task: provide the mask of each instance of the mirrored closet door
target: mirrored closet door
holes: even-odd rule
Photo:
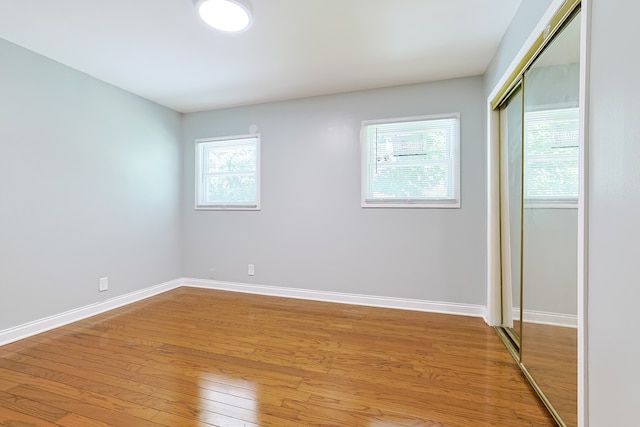
[[[502,338],[509,341],[513,354],[527,377],[561,426],[577,426],[577,282],[580,124],[579,95],[580,13],[577,9],[522,74],[500,107],[500,244],[502,299]]]
[[[523,186],[522,159],[523,137],[523,92],[521,83],[516,86],[508,102],[500,111],[500,172],[501,201],[500,205],[501,257],[502,297],[502,322],[516,347],[520,346],[521,327],[520,314],[522,279],[522,242]]]

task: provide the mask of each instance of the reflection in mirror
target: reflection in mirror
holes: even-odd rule
[[[523,99],[520,85],[510,97],[507,105],[500,110],[501,176],[501,212],[500,216],[501,244],[501,265],[503,314],[502,323],[516,346],[519,346],[520,335],[521,265],[522,207],[522,131]]]
[[[577,426],[577,264],[579,132],[579,58],[580,18],[576,16],[556,37],[524,75],[523,213],[522,218],[522,343],[520,351],[521,361],[567,426]]]

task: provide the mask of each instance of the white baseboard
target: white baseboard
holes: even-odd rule
[[[477,305],[442,302],[356,294],[312,290],[296,288],[279,287],[200,279],[184,278],[183,285],[193,287],[263,295],[310,300],[338,303],[408,310],[479,317],[485,317],[486,306]]]
[[[134,292],[52,316],[0,331],[0,346],[7,344],[117,308],[175,289],[182,286],[291,298],[387,308],[478,317],[484,317],[486,313],[486,307],[478,305],[387,297],[312,290],[217,281],[211,280],[187,278],[181,278]]]
[[[0,331],[0,346],[13,342],[59,327],[117,308],[121,307],[182,286],[182,280],[178,279],[154,286],[96,303],[48,317],[4,330]]]
[[[548,325],[566,327],[577,328],[578,324],[578,320],[577,315],[573,315],[558,313],[547,312],[531,310],[524,310],[523,320],[527,322]],[[520,308],[513,308],[513,313],[514,319],[518,319],[520,315]]]

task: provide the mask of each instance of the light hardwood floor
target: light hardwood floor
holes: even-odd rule
[[[0,348],[0,425],[17,426],[243,426],[441,426],[506,427],[555,425],[495,333],[479,318],[474,318],[287,299],[189,288],[179,289]]]
[[[523,328],[522,359],[523,363],[568,427],[578,427],[577,412],[577,329],[573,328],[528,323],[524,323]]]

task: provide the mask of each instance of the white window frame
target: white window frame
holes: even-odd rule
[[[208,138],[196,139],[195,144],[195,204],[194,208],[197,210],[260,210],[260,196],[261,182],[260,177],[261,151],[260,134],[247,134],[224,137]],[[205,146],[209,144],[231,144],[235,141],[247,140],[248,139],[255,139],[256,149],[256,160],[255,171],[246,171],[241,173],[255,175],[256,183],[256,196],[255,203],[251,203],[247,204],[243,203],[224,203],[216,204],[202,203],[202,196],[205,186],[205,182],[208,175],[204,173],[204,160],[203,155]]]
[[[367,120],[362,122],[360,134],[361,168],[361,207],[366,208],[460,208],[461,204],[460,189],[460,112],[454,113],[396,118],[376,120]],[[440,120],[443,119],[455,119],[455,135],[449,146],[449,152],[448,167],[454,181],[450,187],[453,191],[450,198],[390,199],[369,199],[368,190],[370,173],[369,166],[370,155],[366,132],[366,128],[371,125],[382,124],[399,124],[420,121]]]

